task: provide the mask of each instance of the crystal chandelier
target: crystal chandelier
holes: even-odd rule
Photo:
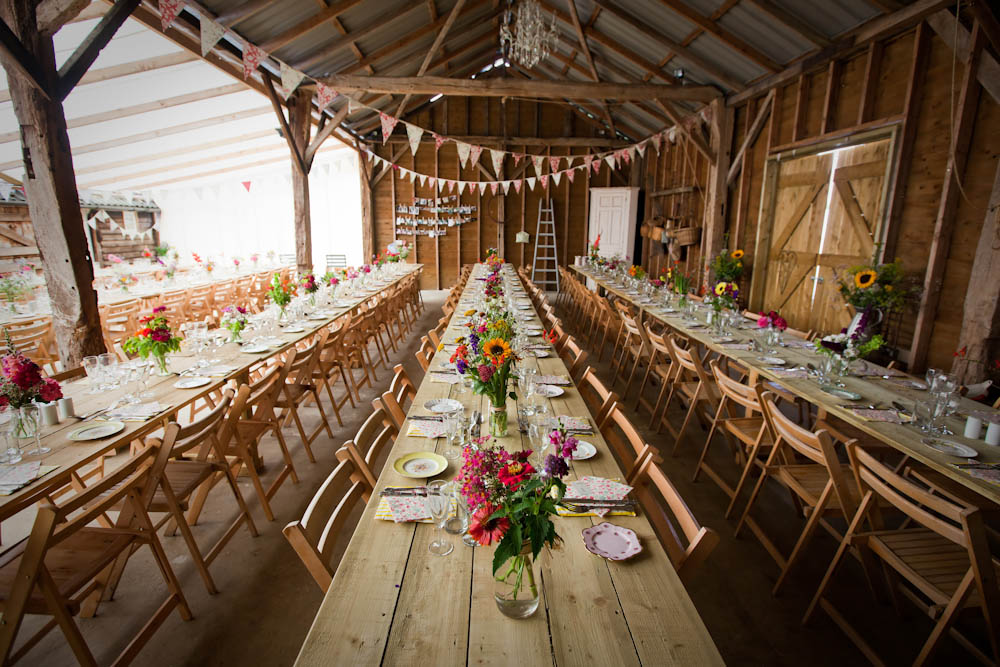
[[[506,10],[500,29],[500,45],[505,58],[514,60],[528,69],[532,68],[549,55],[557,36],[556,21],[554,14],[548,24],[537,0],[522,0],[513,11],[510,4]]]

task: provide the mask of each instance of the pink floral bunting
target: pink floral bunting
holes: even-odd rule
[[[382,112],[379,113],[382,133],[382,143],[385,144],[392,133],[398,121],[398,119]]]
[[[518,179],[513,182],[514,183],[515,191],[519,194],[521,190],[521,188],[523,184],[523,179]]]
[[[549,156],[550,171],[554,172],[558,171],[561,158],[560,156]]]
[[[181,0],[159,0],[158,6],[161,17],[161,28],[165,31],[170,27],[186,3]]]
[[[493,183],[490,183],[490,188],[493,195],[497,195],[498,190],[499,186],[499,183],[495,182],[491,182]]]
[[[566,174],[568,179],[571,184],[575,181],[574,180],[576,169],[574,168],[575,169],[570,169],[566,171]]]
[[[469,157],[471,161],[471,166],[477,165],[484,147],[472,144]]]
[[[243,56],[242,61],[244,78],[250,78],[252,74],[256,71],[260,63],[265,56],[265,52],[258,47],[248,42],[244,42],[243,49]]]
[[[331,87],[317,81],[317,103],[320,111],[322,111],[333,102],[337,95],[337,92]]]
[[[548,187],[548,174],[544,174],[539,176],[539,179],[543,188],[547,189]]]
[[[435,146],[436,150],[440,149],[445,140],[445,138],[441,136],[436,133],[432,133],[435,142]]]
[[[521,159],[525,157],[525,153],[513,153],[514,162],[514,166],[518,165]]]
[[[502,170],[505,152],[500,150],[490,149],[489,150],[495,174],[499,176]]]

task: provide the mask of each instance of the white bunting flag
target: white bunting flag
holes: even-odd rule
[[[491,184],[490,182],[490,187],[491,191],[494,196],[497,195],[499,187],[499,183],[497,182],[492,182]]]
[[[464,169],[468,161],[472,147],[470,144],[462,142],[456,142],[457,150],[461,165]]]
[[[474,166],[478,164],[483,148],[477,145],[472,145],[470,153],[471,165]]]
[[[530,177],[524,180],[526,181],[526,182],[529,187],[529,189],[533,191],[534,190],[536,178],[534,177]]]
[[[428,182],[431,187],[434,187],[436,184],[437,178],[428,176],[427,178]]]
[[[499,176],[502,170],[505,152],[503,151],[493,149],[489,149],[495,175]]]
[[[201,18],[201,53],[204,58],[213,49],[226,32],[226,28],[216,22],[206,18]]]
[[[513,153],[514,162],[514,166],[518,165],[521,159],[525,157],[525,153]]]
[[[181,0],[159,0],[158,7],[161,17],[161,26],[163,31],[166,31],[174,21],[186,3]]]
[[[645,152],[647,145],[647,139],[635,145],[634,149],[638,151],[640,157],[645,157]]]
[[[407,136],[412,153],[415,157],[417,153],[424,130],[420,127],[409,123],[405,123]]]
[[[560,184],[560,181],[562,173],[557,171],[551,174],[554,185],[557,186]]]
[[[418,181],[420,186],[425,186],[427,178],[427,176],[423,174],[418,175]]]
[[[511,183],[511,181],[507,180],[501,182],[501,184],[505,195],[508,194]]]
[[[543,168],[545,157],[543,156],[533,156],[531,157],[535,170],[537,176],[541,176],[543,172]]]
[[[583,157],[584,165],[584,169],[590,168],[592,164],[594,159],[594,155],[587,155]]]
[[[605,161],[610,167],[615,168],[616,157],[614,154],[610,154],[604,158]]]
[[[321,112],[329,106],[337,96],[337,92],[331,87],[317,81],[317,100],[318,110]]]
[[[463,194],[467,181],[459,181],[458,184],[458,189],[459,195]]]
[[[661,139],[661,133],[657,133],[652,135],[651,139],[655,148],[658,155],[660,151]]]
[[[290,67],[283,62],[280,62],[280,71],[281,83],[280,92],[283,98],[287,100],[299,85],[304,77],[304,73]]]
[[[243,46],[242,57],[243,73],[245,79],[250,78],[252,74],[256,71],[261,61],[266,55],[260,48],[248,42],[244,42]]]
[[[392,133],[398,121],[398,119],[382,112],[379,113],[382,133],[382,143],[385,144]]]
[[[479,181],[478,183],[479,193],[480,195],[484,194],[487,185],[487,181]]]
[[[550,172],[554,172],[558,171],[561,158],[560,156],[550,156],[549,159],[550,168]]]

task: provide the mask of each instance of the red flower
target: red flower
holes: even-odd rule
[[[484,505],[473,514],[468,531],[471,536],[482,546],[488,546],[501,540],[511,525],[509,519],[505,517],[493,519],[489,517],[498,509],[491,505]]]
[[[153,330],[150,336],[153,341],[160,342],[168,342],[170,339],[170,331],[167,329],[157,329]]]
[[[954,353],[953,352],[953,356],[958,357],[964,358],[966,356],[967,350],[967,346],[963,346],[962,348]]]
[[[459,346],[450,358],[450,363],[455,363],[459,359],[466,359],[468,350],[464,344]]]
[[[526,461],[526,455],[522,457],[515,453],[514,459],[504,467],[499,470],[498,477],[501,483],[512,489],[516,489],[535,472],[534,468]],[[521,452],[525,454],[530,454],[530,452]]]
[[[144,327],[138,331],[136,335],[140,337],[149,337],[153,330],[148,327]]]
[[[39,395],[42,401],[48,403],[59,399],[63,397],[59,384],[53,378],[45,378],[39,388]]]
[[[154,318],[151,316],[144,316],[138,320],[140,323],[145,324],[151,321]]]

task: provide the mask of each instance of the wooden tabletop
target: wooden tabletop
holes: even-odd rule
[[[211,352],[211,357],[220,359],[216,365],[233,368],[224,376],[212,377],[207,385],[190,389],[180,389],[174,386],[180,373],[194,365],[197,360],[190,354],[174,354],[167,357],[172,375],[163,377],[154,375],[149,377],[148,386],[151,396],[142,402],[157,401],[166,407],[162,413],[144,421],[126,421],[124,430],[105,439],[80,442],[70,440],[69,435],[84,423],[72,417],[53,426],[43,427],[41,442],[52,450],[39,458],[43,466],[59,466],[54,471],[8,496],[0,496],[0,522],[32,505],[53,489],[68,483],[73,472],[111,451],[127,445],[133,440],[155,432],[189,405],[226,385],[232,380],[246,382],[251,368],[287,350],[312,336],[364,303],[396,285],[410,275],[421,270],[423,264],[403,264],[406,270],[373,293],[349,299],[337,299],[350,305],[326,309],[329,318],[303,323],[304,331],[299,333],[281,333],[282,344],[263,354],[245,354],[237,343],[227,343]],[[83,379],[62,384],[63,395],[73,397],[75,414],[85,415],[108,406],[121,397],[134,391],[134,385],[91,395],[89,381]],[[21,440],[22,450],[32,449],[34,442]],[[23,462],[36,461],[39,457],[24,455]]]
[[[392,469],[392,462],[408,452],[445,450],[447,440],[407,437],[408,421],[391,449],[374,494],[364,511],[298,657],[297,665],[362,664],[480,665],[655,664],[684,665],[723,664],[719,652],[645,517],[613,517],[613,522],[634,529],[641,541],[644,553],[626,562],[612,562],[591,554],[583,546],[580,531],[603,520],[585,517],[561,517],[553,519],[564,543],[560,550],[540,554],[542,604],[532,617],[522,620],[507,619],[495,606],[492,570],[493,547],[465,547],[457,536],[448,536],[455,546],[453,553],[440,558],[427,550],[437,530],[432,524],[387,522],[374,519],[382,488],[420,483],[400,476]],[[452,397],[464,403],[468,415],[474,409],[486,412],[487,402],[472,393],[463,394],[459,386],[436,382],[425,375],[408,415],[429,414],[422,405],[431,398]],[[624,477],[604,440],[599,434],[581,437],[595,445],[599,453],[592,459],[573,463],[569,479],[587,474],[620,479]],[[592,417],[575,387],[569,386],[563,396],[549,400],[549,415]],[[553,350],[550,358],[522,360],[520,365],[537,368],[539,373],[568,376],[568,370]],[[510,436],[498,440],[510,451],[530,448],[527,437],[517,434],[515,400],[509,400]],[[472,278],[456,313],[466,310],[470,293],[479,290],[482,283]],[[449,343],[466,331],[453,319],[443,339]],[[430,368],[443,368],[451,353],[450,348],[436,354]],[[453,460],[441,478],[454,478],[460,464]],[[478,265],[472,276],[481,276],[485,267]]]
[[[751,382],[759,378],[778,383],[789,391],[859,429],[870,436],[925,464],[979,494],[995,502],[1000,502],[1000,486],[973,476],[968,472],[953,466],[968,460],[939,452],[923,443],[928,436],[911,424],[895,424],[868,420],[845,406],[852,402],[825,393],[814,379],[806,378],[790,378],[758,358],[760,354],[746,349],[734,349],[722,346],[708,329],[692,329],[690,323],[684,321],[680,312],[667,313],[658,305],[639,305],[637,297],[586,267],[571,266],[577,273],[593,280],[606,290],[629,302],[644,315],[652,317],[716,353],[734,360],[751,371]],[[911,410],[915,401],[928,401],[930,397],[927,391],[904,387],[882,378],[840,377],[847,390],[860,394],[863,398],[855,403],[889,407],[894,401]],[[989,406],[963,398],[958,416],[947,418],[945,423],[955,436],[942,436],[945,440],[963,443],[980,452],[975,461],[983,463],[1000,463],[1000,447],[987,445],[983,440],[972,440],[963,437],[965,416],[969,411],[983,411],[1000,417],[1000,413]],[[780,349],[775,355],[787,361],[785,368],[821,363],[821,354],[812,349],[788,348]],[[747,320],[747,331],[737,331],[732,337],[745,343],[756,324]],[[708,308],[702,308],[698,314],[699,320],[704,321]],[[906,375],[908,379],[923,380]]]

